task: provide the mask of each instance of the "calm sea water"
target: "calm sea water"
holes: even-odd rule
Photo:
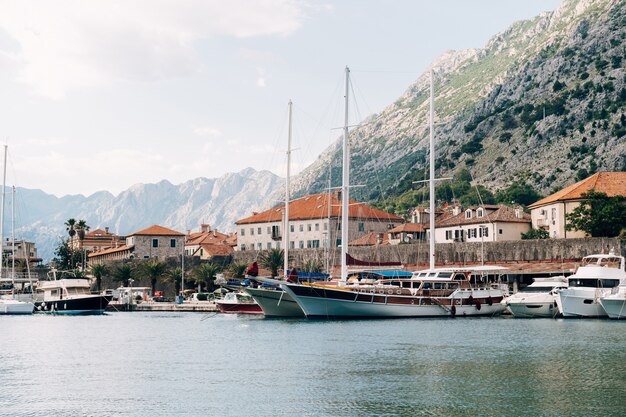
[[[114,313],[98,317],[57,317],[38,315],[30,317],[0,317],[0,416],[346,416],[622,416],[626,415],[626,323],[604,320],[526,320],[509,318],[345,321],[270,320],[254,317],[184,313]]]

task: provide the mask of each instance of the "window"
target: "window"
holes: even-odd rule
[[[324,223],[324,231],[327,231],[328,229],[328,223]]]
[[[479,237],[488,237],[488,228],[484,226],[481,226],[479,229]]]
[[[471,219],[472,217],[472,212],[469,208],[468,210],[466,210],[465,214],[465,218],[467,219]]]
[[[364,232],[365,229],[364,224],[363,222],[359,222],[358,225],[358,231],[360,232]]]
[[[468,232],[468,237],[471,238],[475,238],[476,236],[476,228],[472,228],[474,229],[469,229]]]
[[[245,229],[242,228],[241,231],[241,236],[245,236]]]
[[[158,240],[159,239],[155,238],[153,239],[152,240],[152,247],[154,248],[158,248],[159,244],[158,246]]]
[[[484,214],[484,212],[483,208],[478,208],[477,211],[477,218],[482,218]]]
[[[257,250],[261,251],[262,249],[262,243],[258,243],[257,246]]]
[[[290,249],[295,249],[295,243],[294,241],[290,241]]]
[[[276,245],[276,249],[281,249],[281,246],[280,241],[277,241],[275,247]]]
[[[261,235],[262,233],[262,228],[260,227],[258,227],[257,232],[258,235]]]
[[[267,234],[270,234],[271,232],[271,228],[269,225],[267,228]]]
[[[557,215],[556,208],[552,208],[551,211],[551,219],[554,220],[556,219]]]
[[[203,256],[204,255],[203,248],[200,248],[200,256]]]
[[[272,239],[279,239],[280,237],[280,227],[277,225],[271,227],[271,231]],[[270,229],[268,226],[268,233],[270,233]]]
[[[312,248],[319,248],[320,246],[320,241],[318,240],[312,240]]]
[[[311,240],[307,240],[307,244],[306,246],[307,248],[311,248],[312,246]]]
[[[170,239],[170,247],[172,248],[176,248],[176,239]]]
[[[315,231],[319,231],[320,230],[319,225],[319,223],[316,223],[315,226]]]
[[[312,231],[312,226],[311,224],[307,224],[307,230],[308,232]]]
[[[240,248],[241,251],[245,251],[246,249],[246,245],[244,244],[242,244]]]
[[[451,240],[452,238],[452,231],[448,230],[445,231],[445,237],[446,235],[445,239],[447,240]]]
[[[336,239],[336,247],[342,246],[341,245],[341,239]]]
[[[502,235],[503,233],[503,229],[499,229],[499,234]]]
[[[299,248],[302,249],[304,248],[304,241],[299,241]]]
[[[290,232],[294,232],[295,231],[295,227],[294,225],[290,225]]]
[[[269,250],[272,249],[271,246],[271,242],[269,242],[266,244],[266,248]]]
[[[301,224],[299,226],[299,231],[302,232],[304,231],[304,226],[305,225]]]

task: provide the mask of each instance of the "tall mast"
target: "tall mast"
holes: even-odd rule
[[[350,71],[348,67],[345,68],[345,117],[344,124],[343,147],[343,160],[342,183],[341,238],[341,281],[347,281],[347,264],[346,259],[348,247],[348,236],[349,204],[349,172],[350,168],[349,141],[348,131],[349,115],[348,109],[349,97],[349,77]]]
[[[4,159],[3,180],[1,200],[0,217],[0,278],[2,278],[3,269],[4,251],[4,220],[5,198],[6,174],[7,151],[8,145],[4,144]]]
[[[289,99],[288,106],[288,132],[287,157],[287,167],[285,189],[285,199],[284,222],[284,275],[286,278],[288,274],[289,254],[290,235],[289,212],[290,190],[290,176],[291,154],[292,126],[292,101]]]
[[[430,247],[429,249],[430,265],[431,270],[435,268],[435,154],[434,131],[434,72],[431,68],[430,75],[430,178],[429,182],[430,206],[430,213],[429,217],[430,223]]]
[[[16,255],[15,246],[15,186],[12,186],[11,205],[12,218],[11,219],[11,242],[12,240],[11,249],[12,256],[11,265],[11,274],[13,281],[15,278],[15,253]]]

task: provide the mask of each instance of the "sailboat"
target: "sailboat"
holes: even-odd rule
[[[278,283],[300,306],[307,318],[381,318],[459,316],[495,315],[503,312],[504,306],[500,303],[509,290],[495,280],[505,268],[495,266],[482,266],[471,268],[435,268],[434,185],[434,97],[433,74],[431,70],[430,149],[430,270],[414,272],[410,278],[385,278],[370,284],[351,285],[347,283],[348,215],[349,174],[348,115],[348,96],[349,68],[346,68],[346,102],[343,149],[341,277],[340,285],[334,286],[319,284],[311,285],[283,282]]]
[[[29,301],[17,300],[15,292],[15,270],[14,265],[15,253],[14,249],[15,243],[14,235],[12,240],[13,248],[13,260],[12,277],[7,279],[3,277],[4,267],[4,219],[5,197],[6,178],[7,144],[4,147],[4,166],[0,216],[0,282],[9,284],[11,289],[9,294],[3,294],[0,298],[0,314],[32,314],[34,310],[34,304]],[[15,204],[13,198],[13,214]],[[14,196],[14,187],[12,196]]]
[[[288,293],[284,291],[277,285],[270,285],[266,287],[248,288],[244,289],[256,302],[261,308],[265,317],[304,317],[304,312]],[[288,277],[289,245],[289,211],[290,189],[291,142],[292,136],[292,101],[290,100],[288,104],[288,134],[287,157],[287,166],[285,190],[285,203],[283,228],[284,256],[284,277]]]

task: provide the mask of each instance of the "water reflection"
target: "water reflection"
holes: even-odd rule
[[[624,400],[626,323],[600,320],[520,320],[502,319],[341,321],[271,320],[223,315],[204,320],[201,314],[168,314],[116,313],[101,317],[1,317],[0,366],[0,410],[11,416],[50,415],[146,416],[205,415],[403,416],[494,415],[555,416],[626,415]]]

